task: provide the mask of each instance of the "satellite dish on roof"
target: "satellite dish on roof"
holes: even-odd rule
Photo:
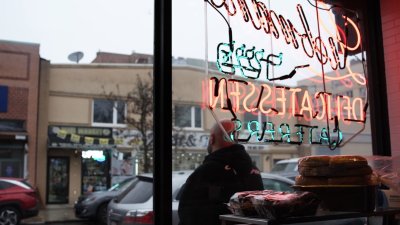
[[[73,62],[79,63],[79,62],[83,57],[84,56],[83,52],[79,51],[75,52],[74,52],[70,54],[69,53],[68,59]]]

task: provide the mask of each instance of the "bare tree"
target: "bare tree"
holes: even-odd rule
[[[117,109],[118,113],[121,113],[121,117],[125,115],[125,123],[131,128],[135,129],[139,132],[141,139],[141,145],[139,149],[141,154],[137,154],[143,158],[143,172],[150,172],[152,163],[151,160],[153,153],[153,142],[149,139],[149,135],[152,134],[153,128],[153,87],[152,76],[149,72],[148,76],[150,81],[145,81],[138,73],[136,76],[136,81],[134,85],[131,90],[125,95],[120,94],[119,85],[117,88],[118,93],[116,94],[112,92],[108,93],[105,93],[108,99],[116,101],[125,101],[126,105],[126,111]]]
[[[126,101],[127,101],[127,115],[126,120],[129,125],[138,130],[141,135],[142,139],[143,155],[143,172],[150,172],[150,167],[151,163],[149,158],[152,158],[153,143],[148,141],[148,137],[149,133],[152,133],[153,129],[153,82],[144,82],[138,74],[135,81],[137,81],[135,87],[128,93]],[[149,75],[151,81],[152,79],[151,74],[147,74]]]

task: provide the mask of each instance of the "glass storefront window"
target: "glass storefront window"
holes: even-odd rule
[[[153,138],[152,107],[153,89],[154,1],[138,1],[122,0],[117,3],[113,2],[89,0],[84,2],[72,0],[55,2],[47,0],[33,1],[24,1],[17,4],[13,1],[6,1],[0,11],[0,26],[4,32],[0,33],[0,139],[4,141],[4,136],[11,140],[10,147],[0,145],[0,176],[26,177],[37,188],[42,202],[48,204],[72,204],[79,199],[80,195],[88,192],[105,190],[113,184],[141,173],[153,172]],[[192,127],[202,127],[201,117],[194,115]],[[100,150],[105,158],[93,151]],[[200,115],[199,109],[194,113]]]
[[[259,157],[260,164],[256,164],[264,172],[270,173],[279,160],[294,159],[289,172],[295,172],[299,157],[314,155],[354,155],[369,156],[373,154],[372,145],[367,81],[369,77],[366,59],[370,53],[366,51],[365,18],[359,11],[325,3],[330,1],[286,0],[280,1],[220,1],[186,2],[179,0],[174,0],[173,40],[172,47],[176,57],[173,66],[173,100],[175,105],[182,101],[194,103],[201,107],[203,114],[203,128],[207,133],[216,122],[222,119],[233,119],[236,123],[236,134],[233,141],[243,144],[250,154]],[[180,148],[175,149],[178,155],[193,153],[201,150]],[[185,10],[179,11],[182,6]]]
[[[240,3],[235,1],[230,5],[226,2],[209,1],[189,4],[174,0],[174,8],[185,7],[184,11],[174,15],[175,25],[173,32],[173,52],[180,53],[183,46],[192,46],[190,56],[186,58],[181,56],[174,61],[176,68],[197,66],[200,72],[186,69],[186,76],[173,75],[174,84],[184,84],[183,80],[187,80],[186,87],[179,85],[173,86],[174,100],[177,104],[181,98],[196,103],[202,108],[205,131],[221,118],[231,118],[237,121],[237,140],[245,140],[251,135],[250,140],[244,143],[249,149],[255,149],[253,145],[264,146],[257,148],[265,150],[278,148],[290,152],[291,157],[277,151],[268,156],[269,161],[262,161],[264,171],[269,172],[277,160],[290,157],[294,158],[306,155],[335,154],[372,155],[371,131],[369,117],[365,42],[363,36],[363,21],[358,12],[320,2],[317,7],[309,1],[251,2]],[[187,110],[181,120],[175,119],[175,125],[188,126],[190,117]],[[190,17],[190,27],[185,22],[184,17]],[[261,10],[266,14],[257,14],[255,10]],[[199,28],[203,28],[202,35],[199,35]],[[263,128],[267,131],[262,139]],[[191,45],[196,42],[203,45]],[[175,114],[179,111],[175,105]],[[183,36],[178,33],[188,34]]]
[[[279,160],[311,155],[334,155],[343,154],[372,155],[370,116],[368,106],[368,96],[366,62],[367,53],[364,47],[363,19],[357,12],[319,1],[295,0],[269,1],[220,1],[216,0],[196,1],[173,0],[173,72],[173,130],[179,133],[174,139],[175,147],[166,146],[162,151],[173,151],[173,169],[196,169],[207,154],[208,131],[215,122],[224,118],[234,119],[237,125],[236,141],[244,145],[262,172],[270,172]],[[20,149],[18,156],[0,160],[1,175],[8,176],[13,165],[18,176],[28,175],[27,166],[40,169],[32,176],[41,192],[45,191],[48,203],[71,203],[75,200],[69,194],[69,189],[83,192],[105,190],[118,177],[153,171],[153,129],[152,112],[137,113],[135,109],[153,104],[145,101],[134,105],[134,110],[129,110],[127,100],[138,82],[134,76],[143,78],[144,83],[152,83],[153,69],[154,1],[122,1],[118,3],[67,1],[55,2],[44,0],[35,3],[25,2],[23,7],[9,0],[0,17],[0,25],[4,30],[0,47],[4,54],[11,52],[18,66],[9,68],[13,77],[4,77],[9,84],[21,82],[20,86],[26,89],[25,78],[32,87],[24,93],[34,90],[45,90],[34,94],[38,103],[38,121],[27,121],[28,110],[0,124],[1,130],[10,129],[14,132],[25,132],[29,126],[29,137],[38,137],[37,143],[27,149]],[[32,132],[45,131],[49,125],[108,127],[115,136],[80,134],[62,129],[53,134],[63,141],[49,145],[47,138]],[[86,150],[96,148],[92,145],[115,148],[117,158],[103,161],[86,155]],[[80,171],[80,184],[69,183],[70,165]],[[39,176],[44,173],[37,165],[47,160],[48,164],[46,181]],[[43,153],[44,159],[29,158]],[[68,146],[68,152],[55,151]],[[0,155],[10,155],[10,151],[1,151]],[[29,48],[20,52],[18,45]],[[145,94],[134,98],[145,100]],[[34,130],[30,124],[39,124]]]

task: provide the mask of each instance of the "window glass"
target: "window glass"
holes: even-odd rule
[[[133,178],[128,178],[124,180],[121,182],[117,183],[108,189],[108,191],[118,191],[122,192],[134,182],[135,178],[131,177]]]
[[[298,163],[288,163],[285,169],[285,171],[289,171],[287,172],[291,171],[295,171],[296,167],[297,167]]]
[[[125,105],[126,105],[124,101],[118,101],[102,99],[94,99],[93,102],[93,123],[104,124],[111,124],[115,125],[120,124],[124,124],[125,122],[125,116],[126,112],[125,109]]]
[[[279,164],[275,164],[275,165],[271,171],[274,172],[286,171],[287,164],[281,163]]]
[[[133,186],[131,188],[124,197],[123,196],[119,202],[119,203],[124,204],[144,203],[145,202],[152,196],[153,192],[153,182],[143,181],[142,180],[138,182]]]
[[[280,181],[272,179],[263,179],[263,183],[265,191],[266,190],[283,191],[293,191],[292,187],[291,189],[291,184],[284,183]]]
[[[174,119],[176,128],[177,127],[184,128],[201,128],[202,126],[202,111],[200,107],[201,106],[180,105],[175,105],[174,110],[175,108],[175,119]]]
[[[110,100],[106,100],[96,99],[94,100],[93,115],[93,122],[98,123],[113,123],[113,116],[114,106],[114,102]]]
[[[202,123],[201,108],[199,107],[194,107],[195,119],[194,117],[195,121],[194,125],[197,129],[198,128],[202,127]]]
[[[29,188],[34,189],[36,189],[26,180],[22,180],[21,182],[29,187]]]
[[[191,107],[189,106],[182,105],[179,105],[175,106],[175,126],[180,127],[191,127]]]
[[[48,160],[48,177],[49,181],[47,185],[47,204],[63,204],[68,203],[69,179],[69,157],[50,157]]]
[[[125,102],[121,101],[117,101],[115,102],[116,106],[116,110],[117,116],[116,114],[117,119],[117,123],[120,124],[126,123],[125,122]]]
[[[0,190],[2,190],[14,187],[15,185],[9,182],[1,181],[0,182]]]
[[[331,5],[321,2],[299,1],[269,1],[256,6],[271,12],[298,32],[285,32],[284,23],[276,23],[273,18],[270,24],[274,23],[279,28],[271,33],[258,22],[252,3],[246,2],[248,9],[240,3],[234,2],[229,7],[226,2],[219,4],[211,0],[202,6],[207,10],[204,16],[205,25],[206,60],[216,67],[208,66],[204,69],[210,71],[205,78],[206,82],[192,82],[187,85],[202,85],[203,103],[206,109],[211,109],[214,113],[205,115],[208,129],[217,119],[229,118],[237,120],[237,139],[253,147],[254,144],[262,145],[264,150],[276,148],[285,149],[294,154],[287,158],[303,156],[295,148],[306,150],[304,155],[335,154],[345,154],[368,155],[372,154],[367,98],[358,89],[366,87],[368,75],[365,70],[367,53],[363,51],[362,26],[357,13],[338,7],[333,10]],[[278,152],[268,154],[270,162],[265,161],[265,170],[271,170],[275,158],[281,157]],[[250,23],[240,16],[242,10],[249,14]],[[252,57],[250,53],[258,54],[265,62],[258,64],[256,57]],[[304,29],[308,29],[310,42],[304,42]],[[318,42],[321,47],[311,46]],[[346,35],[345,44],[341,35]],[[249,121],[258,121],[258,126]],[[232,36],[228,31],[228,27],[232,29]],[[312,44],[316,36],[318,41]],[[211,110],[205,110],[206,114]]]
[[[187,159],[190,153],[195,154],[206,149],[207,145],[206,138],[212,126],[220,119],[234,119],[237,123],[235,139],[244,146],[246,150],[260,159],[257,165],[263,172],[271,172],[273,168],[293,177],[297,172],[297,162],[277,166],[278,161],[284,159],[293,159],[311,155],[355,155],[368,156],[373,154],[372,147],[367,81],[368,80],[366,43],[363,31],[364,20],[360,13],[337,6],[326,4],[322,1],[293,0],[271,1],[258,1],[257,6],[254,1],[215,1],[189,2],[181,0],[174,0],[173,53],[173,100],[175,105],[188,104],[200,107],[202,115],[202,128],[204,132],[203,145],[199,144],[192,148],[185,145],[174,147],[174,162],[181,162],[187,164],[186,168],[195,168],[196,163]],[[174,123],[176,127],[189,127],[189,110],[186,106],[186,113],[176,114]],[[267,10],[266,15],[271,15],[264,24],[259,21],[257,8]],[[194,143],[181,138],[183,143]],[[294,32],[285,30],[285,26]],[[196,140],[200,140],[200,134]]]
[[[5,0],[0,10],[0,26],[4,32],[0,32],[0,131],[7,132],[5,141],[0,141],[0,177],[40,177],[47,174],[43,179],[36,179],[35,184],[42,202],[46,204],[74,204],[78,199],[81,192],[106,190],[112,185],[130,176],[153,172],[153,126],[153,96],[154,32],[154,0],[142,1],[121,0],[117,2],[90,0],[58,0],[21,1]],[[74,182],[69,182],[69,174],[75,174]],[[199,116],[193,116],[199,124]]]

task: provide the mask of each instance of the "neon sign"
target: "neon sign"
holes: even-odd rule
[[[323,66],[329,62],[333,70],[344,69],[346,65],[347,53],[348,50],[357,49],[361,42],[361,38],[359,30],[354,21],[346,17],[345,30],[350,29],[354,29],[357,35],[357,41],[355,46],[348,46],[346,40],[341,40],[340,36],[336,37],[332,36],[329,37],[327,42],[322,40],[322,37],[318,36],[314,37],[305,14],[303,8],[299,3],[297,6],[297,12],[302,24],[302,28],[296,28],[290,20],[281,15],[279,15],[274,11],[269,9],[264,3],[257,0],[251,0],[252,7],[249,7],[245,0],[237,0],[236,5],[234,0],[223,0],[217,4],[215,0],[211,0],[211,4],[217,8],[225,8],[229,16],[233,16],[237,15],[237,8],[239,8],[243,16],[244,23],[251,22],[253,26],[256,30],[262,30],[267,34],[271,34],[275,39],[279,39],[281,35],[282,35],[287,45],[291,45],[296,49],[300,47],[299,39],[304,52],[310,58],[316,57]],[[341,59],[338,49],[338,42],[344,53]]]
[[[105,157],[103,153],[103,151],[97,150],[89,150],[85,151],[82,151],[82,158],[89,159],[91,158],[99,162],[101,162],[105,161]]]
[[[247,122],[247,127],[244,127],[240,120],[234,120],[236,125],[235,130],[230,139],[241,142],[249,142],[252,138],[259,142],[272,143],[286,143],[291,144],[300,145],[304,143],[313,144],[328,145],[334,147],[338,146],[343,140],[343,136],[342,132],[339,127],[335,127],[331,133],[327,132],[327,128],[321,128],[318,135],[316,132],[318,130],[318,126],[313,126],[305,124],[296,124],[292,127],[297,130],[293,133],[289,124],[285,123],[281,123],[277,129],[275,124],[271,122],[264,122],[260,123],[259,121],[253,120]],[[243,138],[242,130],[247,131]],[[308,140],[304,140],[304,136],[308,136]],[[336,135],[336,138],[331,138],[333,137],[332,133]]]
[[[357,50],[362,44],[360,32],[356,22],[344,15],[344,27],[339,27],[331,17],[330,22],[335,25],[332,33],[327,27],[325,23],[320,20],[318,4],[325,5],[317,1],[315,7],[318,32],[312,31],[307,16],[301,4],[296,5],[296,15],[300,24],[295,23],[271,9],[260,0],[206,0],[212,7],[222,15],[229,28],[229,42],[217,44],[217,55],[216,64],[218,69],[224,76],[212,76],[202,82],[203,100],[203,106],[212,110],[230,113],[236,124],[235,132],[231,138],[236,141],[243,142],[302,144],[304,143],[326,145],[332,150],[341,145],[344,138],[340,125],[347,125],[358,123],[365,128],[368,99],[346,94],[340,94],[331,92],[326,89],[326,80],[339,82],[349,89],[353,87],[353,81],[361,86],[365,86],[367,82],[365,76],[360,73],[353,72],[348,63],[348,52]],[[253,46],[249,47],[233,39],[231,25],[218,9],[223,9],[229,17],[243,17],[239,20],[251,25],[256,33],[264,33],[271,37],[271,51]],[[287,45],[305,54],[309,59],[316,60],[321,67],[321,73],[307,63],[302,63],[292,66],[284,66],[290,59],[287,54],[281,51],[277,54],[273,53],[272,38],[277,40],[282,39]],[[304,88],[298,88],[275,85],[274,81],[283,81],[293,78],[299,70],[303,74],[318,76],[323,79],[311,78],[313,82],[323,83],[323,89],[310,91]],[[256,120],[242,121],[237,116],[246,113],[251,113],[267,119],[260,121]],[[349,31],[355,35],[355,43],[350,45],[347,40]],[[276,123],[276,119],[295,119],[291,122]],[[325,67],[329,67],[334,72],[329,76],[325,74]],[[316,126],[313,121],[320,123],[326,122],[325,126]],[[326,32],[321,36],[321,26]],[[279,74],[275,74],[275,68],[279,68]],[[347,74],[342,74],[346,70]],[[272,81],[267,83],[262,81]],[[214,112],[213,116],[217,119]]]
[[[265,61],[266,79],[270,81],[279,80],[283,80],[292,78],[295,74],[297,69],[304,68],[309,66],[308,64],[304,65],[296,66],[291,72],[286,75],[282,75],[278,77],[270,78],[270,66],[281,66],[283,59],[283,54],[279,52],[279,55],[269,54],[266,58],[264,55],[265,50],[261,49],[256,51],[254,46],[250,49],[246,49],[246,45],[244,43],[233,52],[235,42],[233,41],[231,44],[227,43],[220,43],[217,48],[217,66],[220,72],[229,75],[234,75],[238,72],[235,70],[239,70],[240,75],[247,78],[254,79],[259,79],[261,72],[263,69],[262,63]]]
[[[319,92],[312,94],[307,90],[299,88],[292,88],[280,86],[272,86],[265,83],[256,85],[256,83],[239,80],[213,77],[208,80],[208,93],[203,92],[203,96],[208,97],[207,102],[209,102],[208,107],[212,110],[217,109],[230,111],[235,114],[234,119],[237,113],[251,112],[249,113],[260,112],[264,115],[272,117],[276,116],[287,117],[288,120],[292,117],[297,117],[306,121],[310,121],[314,119],[323,121],[325,119],[334,120],[333,114],[337,116],[338,120],[344,122],[348,121],[365,123],[366,117],[364,109],[365,104],[363,99],[358,97],[352,98],[348,96],[340,95],[333,97],[332,93],[324,92]]]

